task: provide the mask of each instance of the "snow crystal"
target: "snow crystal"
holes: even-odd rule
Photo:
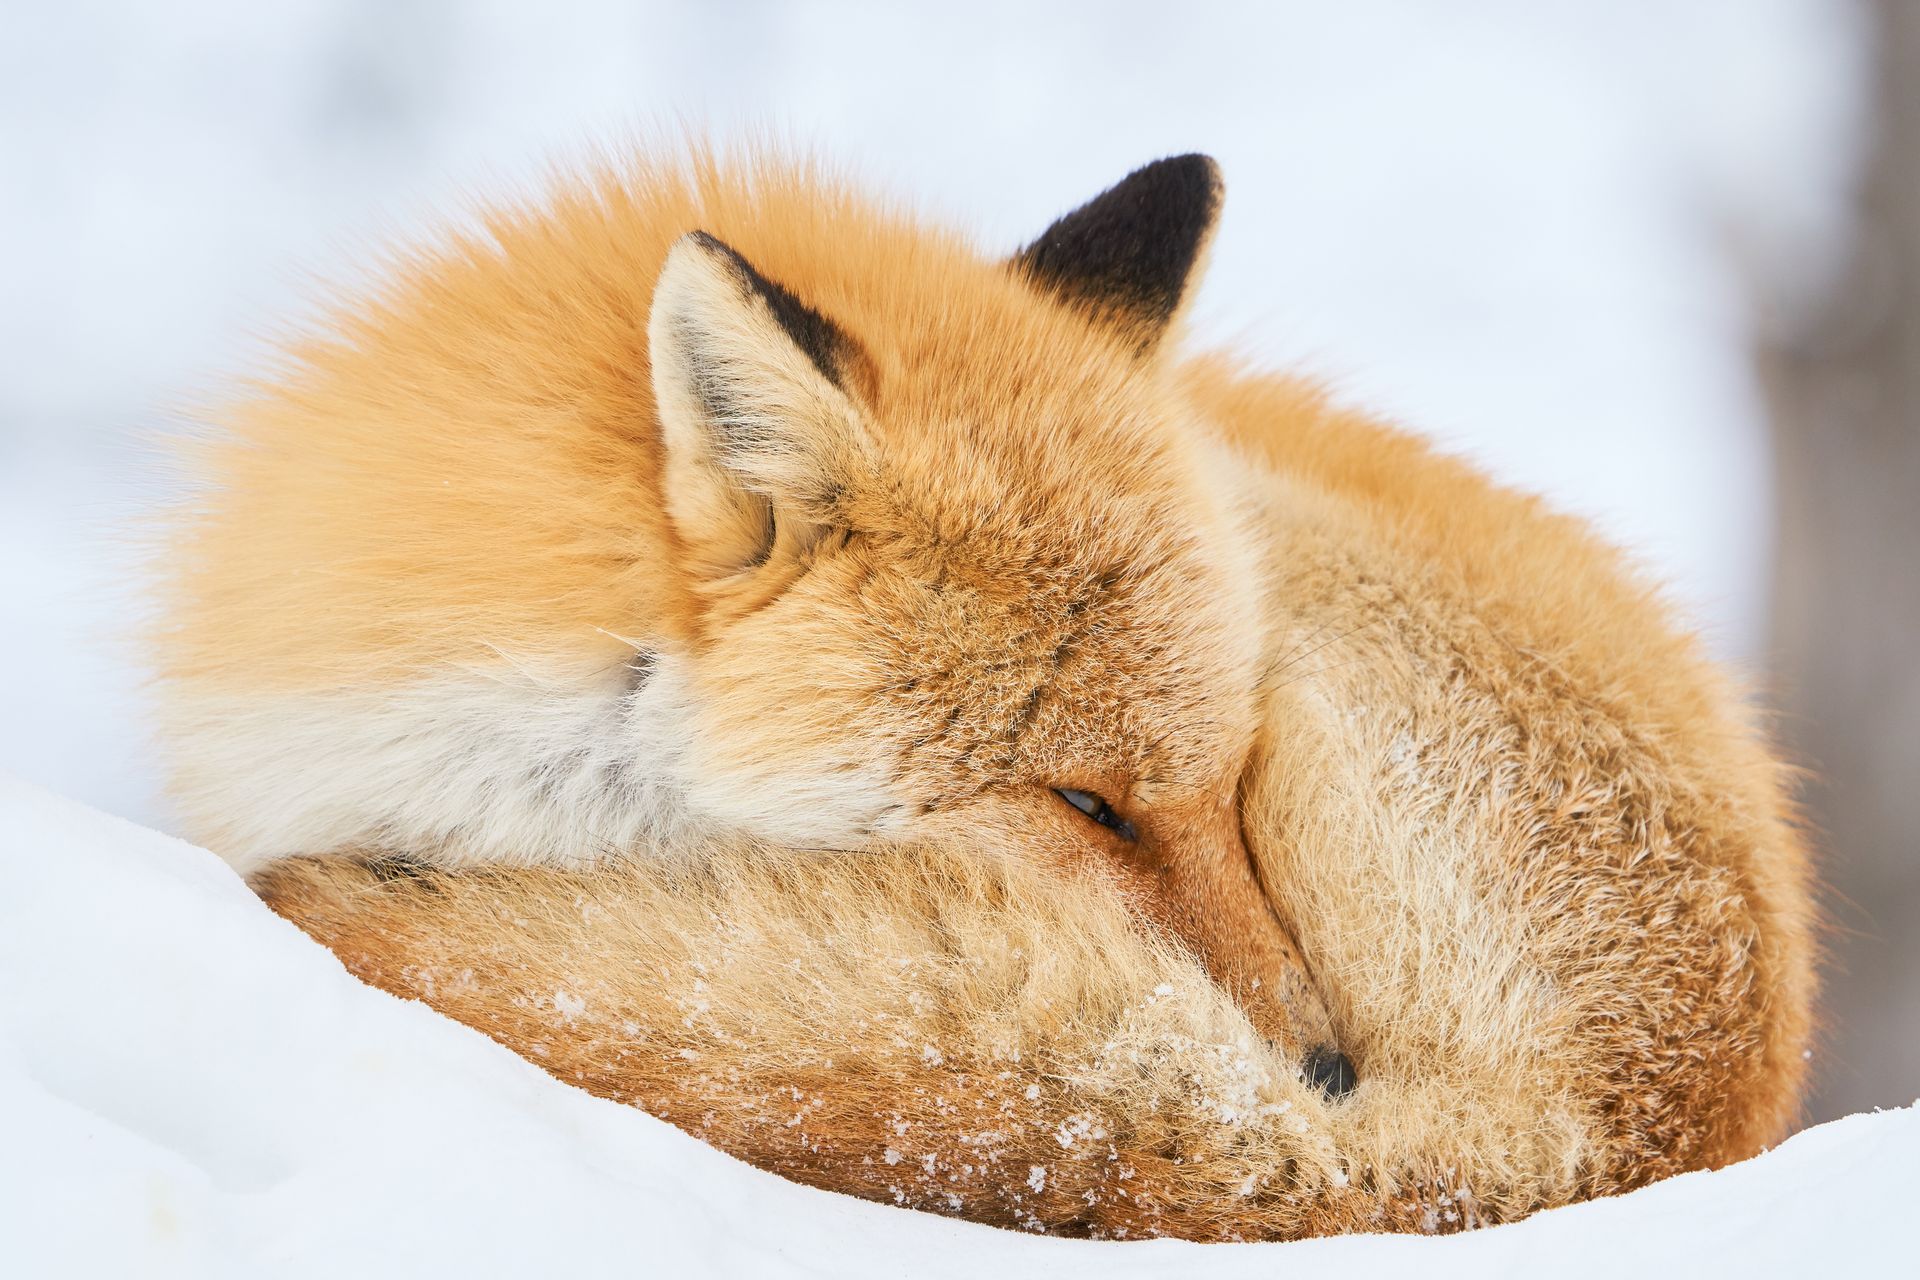
[[[1084,1113],[1076,1113],[1069,1116],[1055,1129],[1054,1138],[1062,1148],[1071,1148],[1079,1139],[1088,1138],[1098,1140],[1107,1137],[1104,1127],[1097,1125],[1093,1117]]]

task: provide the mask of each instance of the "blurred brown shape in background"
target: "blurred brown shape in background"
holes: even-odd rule
[[[1870,145],[1852,258],[1835,289],[1796,324],[1762,342],[1761,361],[1776,423],[1779,527],[1772,633],[1776,698],[1784,713],[1778,732],[1812,775],[1805,793],[1831,894],[1825,1035],[1815,1063],[1816,1091],[1808,1118],[1814,1122],[1870,1107],[1910,1104],[1920,1072],[1920,689],[1920,408],[1920,6],[1904,0],[1878,0]]]

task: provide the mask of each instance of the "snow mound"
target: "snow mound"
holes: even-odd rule
[[[0,1269],[11,1275],[662,1274],[797,1276],[1222,1276],[1420,1271],[1427,1278],[1535,1272],[1616,1277],[1649,1266],[1712,1274],[1828,1273],[1847,1262],[1888,1273],[1909,1250],[1897,1235],[1920,1177],[1920,1117],[1911,1109],[1850,1118],[1809,1130],[1754,1161],[1453,1238],[1362,1236],[1266,1245],[1108,1244],[1032,1238],[809,1190],[744,1165],[646,1115],[561,1084],[476,1032],[357,982],[328,952],[267,911],[213,854],[0,777]]]

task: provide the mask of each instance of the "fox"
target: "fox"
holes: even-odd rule
[[[1792,780],[1757,711],[1642,575],[1589,528],[1299,379],[1184,346],[1184,323],[1225,198],[1218,166],[1199,154],[1148,163],[1008,255],[875,198],[811,161],[693,146],[599,167],[404,256],[178,446],[199,487],[168,529],[158,672],[172,796],[186,834],[230,861],[271,905],[375,985],[422,999],[584,1088],[646,1108],[761,1166],[822,1187],[1036,1231],[1216,1239],[1476,1225],[1750,1156],[1788,1132],[1811,1055],[1818,908]]]

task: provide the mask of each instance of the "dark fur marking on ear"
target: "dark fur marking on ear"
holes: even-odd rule
[[[405,852],[382,852],[364,860],[363,864],[378,883],[420,882],[430,877],[433,869],[425,862]]]
[[[1142,349],[1150,347],[1176,312],[1190,276],[1218,216],[1223,190],[1217,166],[1208,156],[1189,154],[1149,163],[1056,222],[1012,260],[1037,285],[1139,331]]]
[[[842,368],[853,348],[851,341],[839,327],[780,285],[766,278],[739,253],[709,233],[697,231],[691,234],[703,247],[725,257],[741,282],[767,305],[770,313],[788,336],[808,357],[820,373],[836,386],[845,391]]]

